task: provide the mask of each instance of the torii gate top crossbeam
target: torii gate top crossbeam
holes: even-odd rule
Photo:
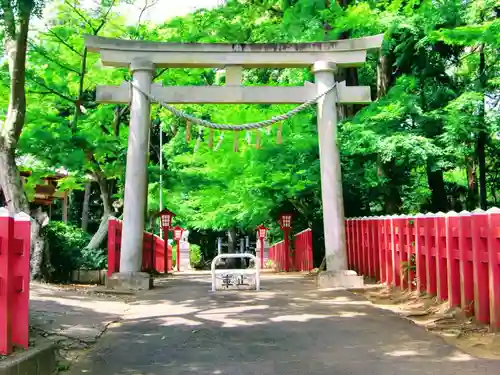
[[[309,67],[317,61],[330,61],[341,67],[359,66],[365,62],[367,51],[379,49],[383,40],[383,34],[363,38],[311,43],[261,44],[185,43],[166,43],[116,39],[92,36],[85,36],[85,42],[89,51],[100,53],[103,64],[109,66],[128,67],[133,60],[147,60],[153,63],[158,67],[207,67],[222,68],[228,65],[237,65],[249,68],[264,67]]]

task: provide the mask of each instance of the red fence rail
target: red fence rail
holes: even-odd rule
[[[164,272],[172,270],[172,249],[169,244],[167,248],[167,254],[165,254],[165,241],[159,237],[149,232],[144,232],[143,243],[142,270],[144,272],[155,271],[160,272]],[[114,272],[119,272],[121,245],[122,223],[123,222],[115,218],[110,218],[108,222],[108,265],[107,276],[110,277]]]
[[[294,249],[288,255],[290,268],[294,271],[311,271],[313,268],[312,235],[312,229],[307,229],[294,236]],[[284,241],[282,241],[272,245],[269,250],[269,255],[268,259],[272,261],[279,272],[285,271],[286,257],[287,256]]]
[[[11,354],[15,345],[27,349],[29,342],[29,303],[30,259],[30,217],[22,212],[12,218],[5,208],[0,208],[0,354],[4,355]]]
[[[384,283],[437,296],[441,300],[448,300],[451,306],[459,306],[467,313],[475,316],[478,321],[489,324],[495,329],[500,329],[500,209],[494,208],[486,212],[481,211],[441,214],[364,218],[346,220],[346,230],[348,261],[349,268],[355,270],[360,274],[372,277]]]

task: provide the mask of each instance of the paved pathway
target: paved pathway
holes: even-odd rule
[[[500,362],[475,359],[446,344],[440,339],[387,311],[375,308],[361,298],[346,292],[318,292],[310,281],[302,278],[265,277],[262,283],[265,290],[258,292],[231,292],[209,293],[209,280],[207,276],[177,277],[159,282],[159,287],[133,302],[121,323],[109,326],[107,331],[85,357],[70,370],[70,375],[86,373],[97,375],[299,375],[423,375],[431,374],[448,375],[500,374]]]

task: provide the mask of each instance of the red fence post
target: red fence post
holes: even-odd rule
[[[107,277],[110,277],[114,271],[115,259],[115,252],[114,247],[116,240],[116,219],[112,217],[108,219],[108,229],[107,244],[108,258]]]
[[[443,213],[439,212],[437,217],[435,218],[436,226],[436,267],[437,289],[437,295],[439,299],[443,301],[448,298],[447,262],[446,251],[446,219]]]
[[[487,249],[488,251],[488,216],[484,211],[477,209],[472,214],[472,243],[474,290],[474,306],[475,316],[477,320],[483,323],[489,323],[489,295],[488,256]]]
[[[373,231],[374,221],[375,223],[374,218],[368,218],[367,221],[367,235],[368,241],[367,239],[368,249],[368,276],[372,278],[376,277],[375,276],[375,249]]]
[[[383,284],[387,282],[387,274],[386,249],[386,238],[385,227],[386,217],[380,217],[378,222],[379,242],[379,246],[380,268],[380,280]]]
[[[369,275],[369,254],[368,231],[368,218],[364,216],[361,220],[362,245],[362,275],[367,276]]]
[[[372,262],[373,266],[372,273],[374,278],[378,281],[380,281],[380,258],[379,235],[379,218],[375,216],[372,220],[371,232],[372,256]]]
[[[462,310],[469,316],[473,314],[474,294],[474,287],[472,255],[472,243],[471,220],[471,214],[465,210],[460,213],[458,248],[459,248],[460,266],[461,306]]]
[[[410,291],[414,288],[413,284],[415,276],[415,272],[413,269],[414,257],[413,257],[415,250],[414,251],[415,241],[415,221],[414,217],[407,217],[405,221],[405,237],[404,246],[405,254],[407,258],[408,265],[407,286]]]
[[[490,290],[489,293],[490,315],[490,323],[491,327],[495,332],[500,330],[500,208],[493,208],[488,211],[489,234],[488,247],[489,283]]]
[[[301,233],[296,234],[293,239],[294,247],[294,251],[293,264],[292,266],[295,271],[301,271],[302,265],[302,257],[304,248],[303,245],[303,238],[301,234]]]
[[[358,249],[357,228],[357,218],[352,218],[351,221],[351,235],[352,247],[352,268],[349,269],[357,270],[355,271],[359,273],[358,264]]]
[[[116,218],[112,217],[108,219],[108,262],[107,277],[109,278],[114,273],[119,271],[119,263],[120,261],[119,256],[119,252],[117,252],[118,240],[117,236],[118,232],[119,221]]]
[[[312,235],[312,231],[313,230],[309,229],[307,235],[307,270],[310,271],[313,269],[313,248]]]
[[[12,310],[14,313],[12,319],[12,343],[27,349],[29,345],[29,303],[30,269],[31,228],[31,218],[26,214],[21,212],[14,217],[14,234],[15,240],[11,245],[11,255],[13,263],[12,275],[14,284],[14,291],[12,303]]]
[[[386,218],[385,228],[386,232],[386,252],[387,266],[388,264],[387,271],[387,285],[394,285],[396,281],[395,256],[394,230],[394,219],[391,215]]]
[[[392,217],[393,227],[392,235],[393,249],[393,269],[394,285],[403,288],[403,284],[401,281],[401,262],[403,261],[402,256],[403,251],[402,248],[403,246],[404,218],[403,219],[399,216]]]
[[[119,272],[120,270],[121,249],[122,239],[122,234],[123,222],[120,220],[116,220],[116,233],[115,240],[116,238],[115,247],[115,272]]]
[[[13,272],[12,267],[12,255],[10,250],[14,239],[14,221],[5,207],[0,209],[0,354],[5,355],[9,354],[13,351],[12,334],[12,320],[14,312],[10,303],[13,292],[13,286],[11,274]]]
[[[428,294],[433,296],[437,295],[437,242],[438,234],[437,227],[436,214],[428,213],[424,223],[425,228],[425,232],[427,251],[428,255],[426,261],[426,277],[427,281],[426,288]]]
[[[447,276],[448,294],[449,302],[451,307],[457,306],[461,306],[460,270],[459,254],[459,227],[460,217],[455,211],[449,211],[446,216],[446,248],[447,270]]]
[[[156,235],[154,235],[154,269],[159,273],[165,272],[165,265],[164,258],[165,245],[163,239]]]
[[[426,291],[426,265],[428,254],[427,245],[426,227],[425,222],[426,218],[423,214],[418,214],[415,218],[415,255],[416,277],[416,289],[419,294]]]
[[[362,219],[360,218],[356,218],[355,222],[356,254],[356,269],[355,269],[359,276],[363,274],[363,256],[362,235]]]
[[[345,221],[346,241],[347,261],[348,265],[348,269],[352,269],[352,251],[351,230],[351,226],[352,220],[348,218]]]

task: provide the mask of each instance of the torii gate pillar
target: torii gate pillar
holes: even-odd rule
[[[137,89],[132,87],[130,113],[130,120],[125,180],[124,205],[120,260],[120,271],[112,275],[107,281],[107,287],[114,289],[131,289],[135,290],[150,289],[152,285],[152,277],[147,273],[141,272],[142,264],[142,253],[145,219],[145,212],[147,193],[147,174],[150,125],[150,110],[151,104],[149,99]],[[133,81],[143,92],[150,92],[151,88],[154,69],[154,64],[149,61],[141,59],[134,59],[130,65],[130,70],[133,76]]]
[[[317,118],[320,164],[322,199],[326,267],[327,271],[318,275],[317,283],[319,287],[363,287],[363,278],[352,271],[347,271],[347,265],[344,212],[340,154],[337,142],[337,90],[332,90],[317,101]],[[326,61],[318,61],[313,66],[312,70],[315,76],[315,81],[318,93],[321,94],[333,86],[335,82],[334,75],[336,71],[336,64]]]

